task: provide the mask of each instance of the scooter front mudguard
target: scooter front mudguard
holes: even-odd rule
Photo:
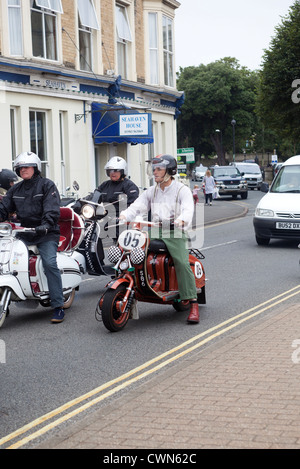
[[[107,288],[114,289],[114,290],[118,288],[119,285],[123,283],[127,283],[129,286],[129,282],[128,279],[124,278],[116,278],[118,279],[114,279],[107,284],[106,287]]]
[[[23,292],[17,279],[17,278],[12,275],[2,275],[4,276],[0,276],[0,291],[1,291],[7,288],[11,290],[12,291],[11,300],[14,301],[23,301],[27,299]]]

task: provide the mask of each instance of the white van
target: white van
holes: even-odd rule
[[[300,154],[290,158],[284,163],[274,179],[269,190],[265,183],[262,184],[261,190],[268,193],[260,200],[256,208],[253,221],[256,239],[258,245],[267,245],[271,238],[300,240]]]

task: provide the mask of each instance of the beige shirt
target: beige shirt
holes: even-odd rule
[[[185,225],[185,229],[187,229],[191,226],[194,212],[194,203],[191,190],[187,186],[173,179],[171,184],[162,190],[158,184],[151,187],[145,191],[137,198],[135,202],[130,205],[128,209],[121,212],[121,215],[124,215],[128,221],[134,220],[136,216],[142,216],[146,220],[150,209],[151,211],[152,221],[156,222],[167,221],[173,222],[180,221],[184,221]]]

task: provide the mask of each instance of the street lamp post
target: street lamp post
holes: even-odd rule
[[[221,159],[223,165],[223,141],[222,130],[218,129],[215,130],[216,133],[220,133],[220,138],[221,154]]]
[[[233,119],[231,122],[233,129],[233,162],[235,162],[235,129],[236,121]]]

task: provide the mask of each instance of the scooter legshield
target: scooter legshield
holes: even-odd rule
[[[0,260],[1,269],[0,282],[0,290],[6,287],[11,289],[12,293],[12,300],[26,300],[26,295],[30,295],[32,290],[30,285],[28,273],[28,251],[23,241],[14,239],[10,237],[0,239],[0,249],[1,253]]]
[[[23,292],[17,279],[17,278],[12,275],[7,275],[5,276],[0,276],[0,291],[5,288],[9,288],[12,292],[12,295],[11,300],[13,301],[26,300],[26,298]]]

